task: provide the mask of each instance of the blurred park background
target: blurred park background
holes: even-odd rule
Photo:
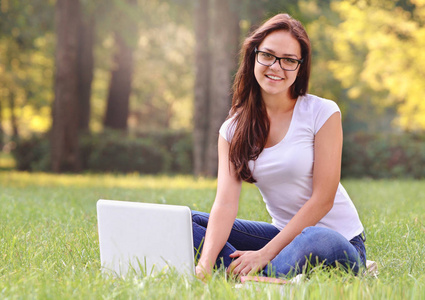
[[[2,168],[15,168],[20,170],[62,172],[137,172],[141,174],[194,174],[198,176],[215,176],[216,170],[218,129],[230,109],[232,79],[238,64],[238,53],[242,40],[262,21],[279,12],[285,12],[302,21],[312,41],[313,59],[310,93],[336,101],[342,110],[344,132],[343,177],[399,178],[425,178],[425,150],[425,0],[141,0],[0,0],[0,143]],[[13,157],[13,164],[5,163]]]

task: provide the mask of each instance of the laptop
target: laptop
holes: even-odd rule
[[[173,268],[179,273],[186,275],[195,275],[195,269],[191,212],[189,207],[185,206],[106,200],[100,199],[97,203],[97,211],[101,264],[103,272],[119,276],[126,276],[131,273],[140,276],[154,275],[167,270]]]

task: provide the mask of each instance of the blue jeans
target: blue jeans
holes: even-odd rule
[[[357,274],[361,266],[365,266],[366,260],[366,252],[364,243],[365,239],[363,234],[355,237],[349,241],[339,233],[333,230],[326,228],[313,226],[306,228],[289,244],[263,269],[262,274],[266,276],[278,276],[295,275],[302,272],[304,266],[314,266],[320,264],[327,266],[334,266],[339,265],[345,268],[350,269]],[[259,250],[278,234],[279,230],[274,226],[268,223],[236,219],[234,223],[228,240],[219,254],[215,266],[220,267],[222,263],[227,268],[233,260],[228,256],[237,250]],[[194,245],[195,249],[195,259],[198,259],[201,252],[203,242],[209,217],[208,213],[192,211]]]

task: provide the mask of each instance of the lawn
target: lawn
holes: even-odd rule
[[[0,171],[0,299],[64,299],[73,298],[96,299],[132,299],[136,298],[181,299],[189,298],[196,299],[252,299],[269,298],[310,299],[425,299],[425,181],[401,180],[344,180],[343,183],[357,207],[367,232],[368,259],[377,261],[380,271],[378,278],[368,275],[356,277],[350,274],[317,270],[301,283],[283,286],[262,284],[241,286],[237,281],[228,279],[223,273],[218,273],[207,283],[179,276],[172,272],[157,277],[118,279],[101,276],[96,215],[96,202],[99,198],[187,205],[193,209],[206,211],[210,209],[215,193],[215,181],[181,176],[170,177],[166,176],[148,177],[135,174],[123,175],[59,175],[39,173],[32,174],[13,171]],[[239,217],[243,218],[270,221],[259,194],[253,185],[243,185]]]

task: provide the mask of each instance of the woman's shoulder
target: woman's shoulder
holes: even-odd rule
[[[332,100],[326,99],[315,95],[309,94],[305,94],[307,95],[302,96],[297,100],[300,101],[300,105],[305,109],[311,110],[314,112],[318,112],[324,109],[329,110],[340,111],[340,110],[336,102]]]
[[[234,115],[230,116],[224,121],[219,130],[220,135],[227,141],[230,142],[233,137],[235,130],[235,120],[236,114],[232,114]]]
[[[341,113],[338,105],[334,101],[316,96],[314,95],[308,94],[303,96],[298,99],[300,108],[299,109],[300,113],[304,115],[302,119],[306,119],[304,118],[308,116],[311,121],[310,125],[313,132],[317,133],[318,131],[329,118],[332,115],[337,112]]]

